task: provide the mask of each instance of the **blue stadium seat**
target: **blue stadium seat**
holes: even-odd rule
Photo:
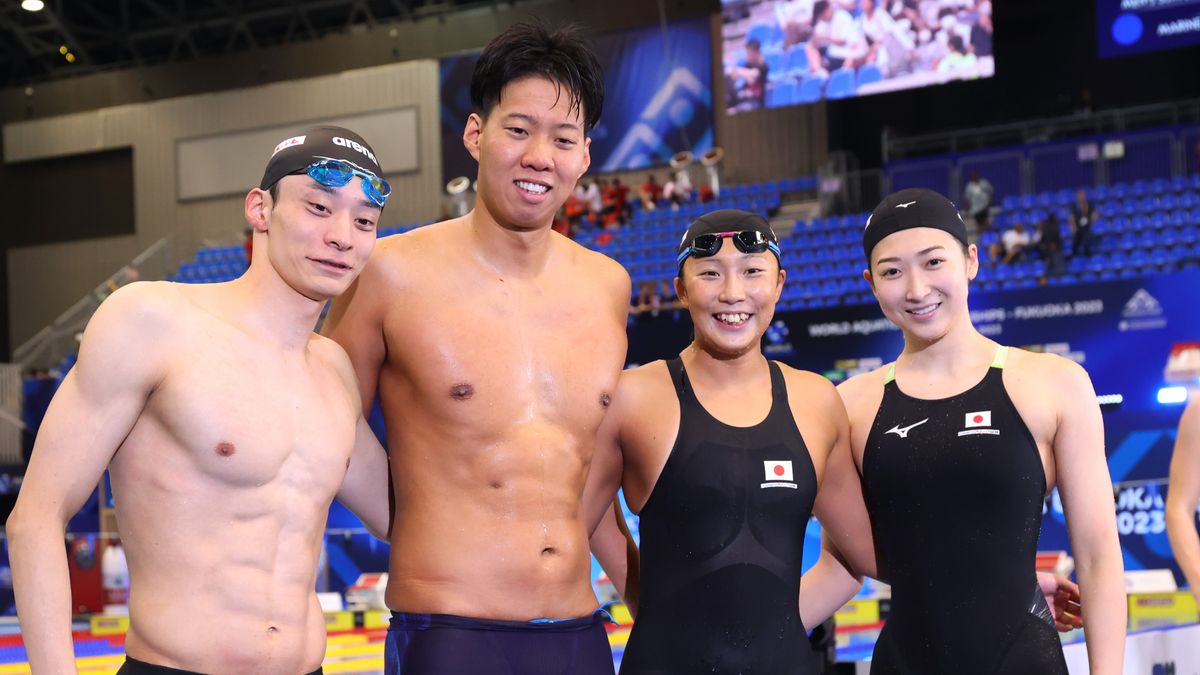
[[[781,29],[775,24],[756,24],[750,28],[747,34],[747,41],[753,39],[758,40],[761,47],[765,48],[777,40],[776,34],[781,33]]]
[[[778,82],[767,91],[767,107],[773,107],[791,105],[799,102],[800,89],[794,81],[788,80]]]
[[[784,63],[785,65],[785,55],[782,51],[776,50],[764,51],[763,56],[768,68],[768,79],[773,82],[783,78],[785,75]]]
[[[801,83],[799,100],[798,103],[811,103],[820,100],[825,84],[825,79],[818,76],[806,76]]]
[[[859,70],[857,74],[857,87],[861,87],[864,85],[879,81],[883,78],[882,72],[879,67],[873,64],[865,64]]]
[[[804,48],[803,44],[796,44],[787,52],[785,69],[788,74],[794,77],[799,77],[805,75],[809,70],[809,63],[807,54]]]

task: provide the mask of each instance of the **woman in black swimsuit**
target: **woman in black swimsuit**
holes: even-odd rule
[[[892,589],[892,613],[875,647],[872,675],[966,673],[977,675],[1034,675],[1067,673],[1054,622],[1035,575],[1035,558],[1044,497],[1056,481],[1062,497],[1087,620],[1086,638],[1092,673],[1121,673],[1126,615],[1122,560],[1117,538],[1099,407],[1089,379],[1082,367],[1058,356],[1001,347],[974,329],[967,306],[968,282],[978,270],[977,253],[954,206],[935,191],[912,189],[889,196],[873,212],[863,233],[869,268],[865,273],[885,315],[904,332],[905,348],[893,364],[844,382],[839,388],[851,422],[852,464],[862,476],[862,495],[849,490],[834,497],[852,509],[865,501],[871,520],[833,535],[841,541],[869,528],[874,533],[875,559],[845,552],[853,570],[889,581]]]

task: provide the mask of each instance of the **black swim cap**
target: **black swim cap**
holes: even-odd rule
[[[275,148],[267,164],[259,188],[266,190],[288,175],[298,172],[323,159],[336,159],[382,179],[383,173],[372,149],[361,136],[345,128],[327,125],[321,125],[299,130],[296,134],[280,142]]]
[[[969,243],[966,226],[954,204],[942,195],[932,190],[921,188],[911,188],[896,192],[886,197],[873,211],[868,219],[863,232],[863,249],[869,266],[872,249],[885,237],[899,231],[912,228],[925,227],[943,230],[958,239],[964,246]]]

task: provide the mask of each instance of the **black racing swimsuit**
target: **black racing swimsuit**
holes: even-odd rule
[[[880,573],[892,586],[892,611],[875,647],[871,675],[912,674],[1035,675],[1067,673],[1061,644],[1036,578],[1035,561],[1047,481],[1036,443],[1005,390],[1002,377],[1007,348],[1001,347],[982,382],[957,396],[934,400],[915,399],[901,392],[896,383],[894,363],[887,373],[883,399],[868,439],[863,460],[863,489],[872,524]]]
[[[640,516],[642,593],[637,618],[622,660],[621,675],[755,674],[772,675],[814,673],[812,652],[797,610],[805,527],[810,517],[817,487],[812,461],[789,408],[785,383],[778,365],[771,362],[772,406],[765,420],[752,427],[732,427],[713,418],[697,401],[679,358],[667,362],[680,404],[680,426],[676,442]]]

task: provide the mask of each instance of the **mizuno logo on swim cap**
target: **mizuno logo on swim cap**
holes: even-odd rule
[[[371,151],[357,142],[336,136],[331,139],[334,144],[337,145],[351,148],[365,155],[370,158],[372,162],[378,163],[375,157]]]

